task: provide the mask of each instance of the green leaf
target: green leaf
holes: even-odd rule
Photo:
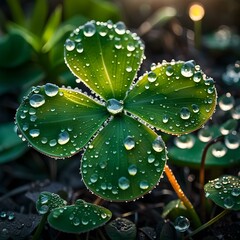
[[[29,141],[31,145],[39,151],[53,157],[60,158],[68,157],[80,151],[82,147],[86,144],[93,135],[108,117],[109,115],[104,106],[103,106],[79,91],[63,88],[59,88],[55,85],[51,84],[47,84],[44,86],[34,88],[30,94],[25,99],[17,110],[16,119],[18,126],[25,138]]]
[[[237,177],[229,175],[226,175],[210,181],[204,186],[205,193],[207,198],[211,199],[213,201],[219,206],[223,208],[238,211],[240,210],[240,181],[239,177]]]
[[[23,26],[24,24],[25,26],[25,19],[23,11],[22,7],[21,9],[20,1],[12,0],[7,0],[7,3],[9,7],[14,21],[18,24]]]
[[[96,194],[104,199],[115,201],[126,201],[135,199],[140,197],[147,193],[154,188],[159,181],[165,165],[166,159],[166,152],[164,143],[160,137],[150,129],[144,125],[127,116],[120,116],[116,115],[109,123],[96,137],[91,143],[84,154],[81,165],[81,170],[84,181],[88,188]]]
[[[219,126],[214,126],[210,127],[206,126],[206,127],[199,130],[197,136],[192,134],[183,135],[179,137],[174,139],[175,146],[170,147],[168,155],[171,161],[175,164],[183,166],[188,166],[198,168],[200,167],[201,161],[202,156],[204,148],[209,141],[221,135]],[[230,134],[225,136],[224,143],[218,142],[212,145],[208,150],[206,157],[205,168],[220,167],[229,167],[240,164],[239,134]]]
[[[30,57],[31,52],[31,48],[28,43],[24,40],[25,39],[17,34],[11,33],[10,34],[2,36],[0,39],[0,53],[1,51],[0,58],[0,67],[9,68],[17,66],[27,61]]]
[[[48,41],[51,37],[53,37],[55,32],[61,21],[62,11],[62,10],[61,6],[58,6],[54,11],[50,17],[50,18],[47,23],[44,30],[42,38],[44,43]]]
[[[113,98],[120,100],[124,100],[127,91],[134,78],[143,58],[144,45],[143,44],[138,36],[125,29],[125,25],[121,22],[113,24],[111,22],[103,23],[91,21],[73,31],[69,38],[66,40],[65,47],[65,59],[68,66],[72,72],[94,91],[106,100]]]
[[[0,142],[0,164],[10,161],[11,161],[22,155],[27,149],[26,145],[23,143],[17,135],[17,134],[14,130],[14,123],[7,123],[5,124],[1,124],[0,127],[0,137],[1,135]]]
[[[68,203],[57,194],[49,192],[41,192],[39,195],[38,199],[36,203],[36,208],[39,213],[40,214],[44,214],[48,213],[48,212],[53,210],[53,209],[65,206]]]
[[[83,200],[78,200],[75,205],[72,205],[54,209],[48,216],[48,223],[54,228],[60,231],[71,233],[80,233],[89,231],[99,227],[103,225],[111,219],[112,213],[107,209],[100,206],[84,202]]]
[[[43,27],[44,27],[48,12],[48,5],[47,0],[36,0],[34,4],[34,7],[32,15],[30,21],[30,25],[29,29],[30,31],[38,36],[40,36],[42,33]]]
[[[165,62],[154,67],[152,69],[149,73],[144,74],[129,93],[125,101],[125,109],[155,127],[167,133],[180,135],[181,134],[191,132],[199,128],[210,118],[214,111],[216,103],[216,91],[212,79],[206,77],[200,69],[200,66],[191,61],[186,62],[180,61],[177,62],[173,61],[170,63]]]

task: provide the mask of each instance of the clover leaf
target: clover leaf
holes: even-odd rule
[[[207,78],[195,61],[173,61],[155,65],[151,70],[135,81],[136,75],[144,58],[144,44],[138,36],[126,29],[122,21],[115,24],[109,21],[105,23],[91,21],[73,31],[65,43],[65,62],[77,78],[77,82],[83,82],[89,89],[88,93],[77,89],[73,90],[64,87],[60,88],[52,84],[34,88],[24,100],[17,111],[16,122],[22,134],[32,146],[41,152],[56,158],[70,157],[84,148],[81,164],[81,171],[84,182],[91,191],[102,198],[114,201],[126,201],[138,198],[152,190],[160,180],[167,159],[165,144],[160,135],[156,135],[155,129],[178,135],[196,130],[204,124],[214,112],[216,101],[216,92],[212,78]]]

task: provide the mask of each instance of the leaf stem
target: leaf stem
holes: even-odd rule
[[[167,177],[178,197],[184,204],[188,211],[193,221],[195,227],[197,228],[201,226],[201,222],[193,206],[182,190],[175,177],[172,171],[167,164],[166,166],[165,164],[165,172]]]
[[[199,232],[210,226],[223,217],[232,210],[226,209],[219,214],[204,224],[195,230],[187,236],[184,238],[187,239],[193,236]]]
[[[48,215],[48,213],[47,213],[43,215],[41,220],[33,236],[32,240],[39,240],[40,238],[40,236],[42,232],[46,222]]]

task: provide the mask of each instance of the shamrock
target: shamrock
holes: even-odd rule
[[[79,89],[61,88],[51,83],[33,88],[29,95],[25,97],[16,114],[16,122],[24,138],[37,150],[49,156],[56,158],[64,158],[69,157],[84,149],[80,168],[83,180],[88,188],[97,195],[107,200],[120,201],[126,201],[138,198],[150,191],[156,186],[160,179],[167,161],[166,148],[161,136],[155,133],[159,130],[171,134],[179,135],[193,131],[201,127],[210,117],[214,111],[216,103],[216,92],[213,80],[205,75],[200,68],[194,61],[165,61],[160,64],[152,65],[151,70],[134,81],[137,72],[144,58],[144,44],[138,36],[126,29],[122,21],[115,24],[109,21],[105,23],[91,21],[73,31],[65,43],[65,61],[69,68],[86,87],[86,93]]]

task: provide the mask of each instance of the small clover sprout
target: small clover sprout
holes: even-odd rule
[[[109,21],[105,23],[90,21],[74,30],[65,43],[65,62],[77,78],[77,82],[82,81],[90,90],[86,93],[78,89],[60,88],[53,84],[35,87],[24,100],[17,111],[16,122],[22,134],[34,148],[43,153],[52,157],[59,158],[69,157],[84,149],[81,164],[81,173],[86,186],[97,195],[105,199],[115,201],[129,201],[140,197],[152,190],[159,182],[167,159],[166,148],[161,136],[156,134],[155,129],[171,134],[179,135],[191,132],[199,128],[210,118],[214,111],[216,103],[216,92],[213,80],[205,75],[197,64],[193,61],[178,61],[164,62],[152,66],[151,70],[135,80],[137,72],[144,58],[144,44],[138,36],[126,29],[122,21],[115,24]]]
[[[204,186],[205,193],[207,198],[211,199],[213,201],[219,206],[223,208],[238,211],[240,210],[240,181],[239,177],[237,177],[229,175],[225,175],[210,181]]]

